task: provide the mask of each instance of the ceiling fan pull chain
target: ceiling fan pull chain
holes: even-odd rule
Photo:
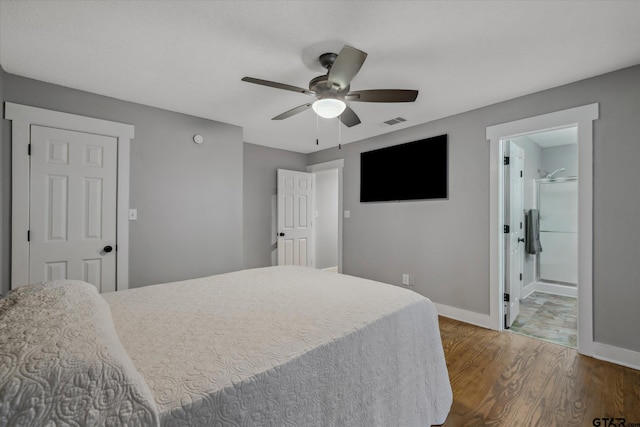
[[[318,115],[316,115],[316,145],[319,145],[319,132]]]
[[[341,150],[341,131],[340,120],[339,115],[336,120],[337,120],[338,128],[338,136],[339,146],[339,150]]]

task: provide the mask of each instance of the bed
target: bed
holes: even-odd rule
[[[47,421],[80,425],[255,426],[426,426],[443,423],[451,406],[452,396],[434,306],[428,299],[406,289],[359,278],[301,267],[281,267],[255,269],[99,295],[89,283],[68,281],[26,286],[11,292],[0,301],[0,425],[45,425]]]

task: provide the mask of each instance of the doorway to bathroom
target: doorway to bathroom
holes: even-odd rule
[[[508,269],[507,264],[509,243],[504,231],[505,223],[505,179],[507,169],[503,166],[504,158],[504,146],[513,138],[549,131],[577,127],[577,160],[579,172],[577,183],[577,204],[578,208],[577,231],[577,278],[577,349],[580,354],[592,356],[595,350],[593,322],[593,142],[594,122],[599,116],[599,105],[595,103],[489,126],[486,129],[486,138],[489,144],[490,187],[489,200],[490,210],[489,269],[490,289],[490,328],[501,331],[505,329],[505,316],[509,311],[509,305],[504,300],[509,290]],[[526,295],[527,290],[521,285],[522,296]],[[557,167],[544,172],[552,173]],[[550,178],[557,177],[558,172]]]
[[[504,174],[510,177],[505,183],[505,216],[512,229],[506,244],[509,248],[507,267],[510,273],[507,277],[511,300],[505,324],[511,331],[577,349],[578,243],[578,130],[576,125],[511,137],[504,145],[506,158],[514,159],[504,165],[510,170]],[[513,307],[517,298],[517,310]]]

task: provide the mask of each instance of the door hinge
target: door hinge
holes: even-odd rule
[[[31,153],[31,144],[28,144],[28,154],[30,157]]]
[[[523,276],[521,272],[519,275],[519,280],[522,281],[523,280]]]
[[[503,232],[506,234],[510,233],[510,226],[508,225],[504,225],[503,228]]]
[[[508,165],[510,164],[510,160],[509,156],[505,156],[503,159],[503,165]]]
[[[28,230],[27,233],[27,241],[30,241],[30,230]]]
[[[523,177],[523,171],[520,171],[520,177]]]
[[[510,294],[508,293],[504,293],[504,302],[509,302],[510,300]]]
[[[523,227],[523,223],[521,222],[519,224],[521,230]]]

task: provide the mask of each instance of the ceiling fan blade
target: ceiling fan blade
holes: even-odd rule
[[[312,104],[313,103],[307,103],[294,108],[283,113],[271,119],[274,120],[282,120],[288,118],[292,116],[300,113],[307,110],[307,109],[311,108]]]
[[[367,53],[346,45],[345,45],[340,52],[330,70],[328,76],[329,81],[338,85],[342,89],[346,88],[361,68],[367,56]]]
[[[280,83],[271,81],[265,80],[249,77],[244,77],[240,80],[247,82],[279,89],[287,90],[291,91],[305,94],[315,96],[315,92],[302,88],[290,85]]]
[[[360,124],[361,122],[359,118],[355,112],[348,106],[347,106],[343,113],[339,116],[340,120],[345,126],[350,127]]]
[[[401,102],[415,102],[419,91],[415,90],[383,89],[373,90],[351,91],[346,97],[347,101],[366,102],[382,102],[386,103]]]

